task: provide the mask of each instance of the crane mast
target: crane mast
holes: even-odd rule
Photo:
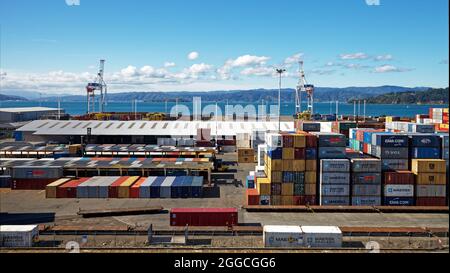
[[[297,85],[295,97],[296,101],[295,103],[296,107],[296,114],[298,118],[309,119],[313,115],[314,111],[314,85],[308,83],[306,79],[304,70],[303,65],[303,61],[299,61],[299,80]],[[306,97],[307,106],[306,110],[302,112],[302,93],[305,93]]]
[[[100,60],[99,73],[98,71],[96,79],[94,82],[90,83],[86,86],[87,96],[87,114],[95,113],[95,102],[96,104],[95,98],[96,96],[95,91],[98,91],[100,93],[99,102],[99,113],[102,113],[106,111],[106,106],[107,86],[104,80],[104,68],[105,60]]]

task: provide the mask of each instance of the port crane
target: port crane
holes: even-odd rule
[[[95,113],[95,98],[96,96],[95,91],[99,91],[100,95],[99,102],[99,113],[102,113],[106,111],[106,104],[107,86],[104,80],[104,68],[105,60],[100,60],[99,72],[97,74],[95,81],[87,84],[86,88],[87,96],[87,114]]]
[[[296,103],[295,101],[296,109],[296,118],[305,120],[309,120],[313,114],[314,108],[313,109],[314,97],[314,85],[308,83],[306,80],[305,74],[303,66],[303,61],[299,61],[299,69],[300,77],[297,85],[295,97]],[[306,110],[302,112],[302,105],[301,107],[302,99],[302,92],[306,93],[306,98],[307,106]]]

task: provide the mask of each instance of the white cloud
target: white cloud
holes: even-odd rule
[[[132,77],[137,76],[137,68],[134,66],[129,65],[129,66],[121,70],[121,75],[125,77]]]
[[[273,68],[265,67],[251,67],[243,69],[240,73],[243,75],[248,76],[273,76],[275,73]]]
[[[195,51],[192,52],[188,54],[188,59],[191,60],[195,60],[199,57],[199,53]]]
[[[336,65],[332,62],[329,62],[325,65],[328,66],[333,66]]]
[[[260,56],[248,55],[249,54],[241,56],[233,60],[229,60],[225,63],[232,67],[244,67],[254,65],[263,65],[271,58],[264,56]]]
[[[374,60],[379,61],[383,61],[392,60],[393,58],[394,57],[390,54],[385,54],[387,55],[381,55],[375,56]]]
[[[294,64],[299,62],[303,56],[305,54],[301,53],[298,53],[296,54],[286,58],[284,61],[284,64]]]
[[[345,54],[341,54],[340,57],[343,60],[348,60],[363,59],[367,59],[368,57],[365,53],[359,52],[360,53]]]
[[[177,65],[173,62],[165,62],[164,64],[164,68],[165,66],[167,68],[176,66]]]
[[[383,65],[375,68],[375,72],[377,73],[381,73],[398,72],[407,72],[412,70],[413,69],[404,68],[400,68],[390,65]]]

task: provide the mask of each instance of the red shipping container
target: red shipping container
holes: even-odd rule
[[[306,195],[302,196],[294,196],[293,199],[293,204],[296,205],[303,205],[301,206],[308,205],[315,205],[316,203],[316,196],[314,195]]]
[[[79,178],[81,179],[73,180],[57,188],[57,198],[77,198],[77,186],[85,182],[91,178]]]
[[[118,179],[113,183],[109,186],[108,193],[109,198],[118,198],[118,187],[125,181],[129,178],[131,177],[129,176],[123,176],[125,177],[121,177]]]
[[[11,185],[11,189],[14,190],[44,190],[48,184],[49,184],[59,179],[13,179]]]
[[[192,226],[234,226],[238,224],[238,212],[236,208],[175,208],[170,210],[170,226],[185,226],[187,225]]]
[[[306,149],[304,148],[294,148],[294,159],[297,160],[304,160],[306,157]]]
[[[416,206],[447,206],[446,199],[446,197],[417,197],[416,200]]]
[[[139,189],[140,185],[144,183],[146,181],[147,177],[142,177],[135,183],[131,186],[130,191],[130,198],[139,198],[139,194],[140,190]]]
[[[246,204],[249,205],[259,205],[260,197],[259,199],[259,194],[257,189],[247,189],[246,192]]]
[[[384,178],[383,180],[384,184],[414,184],[415,179],[414,174],[410,171],[396,171],[392,172],[385,172],[384,174]]]
[[[283,147],[290,148],[294,147],[294,140],[293,135],[285,134],[286,135],[282,135],[283,141]]]

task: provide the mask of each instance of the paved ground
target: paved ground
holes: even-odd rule
[[[127,208],[161,205],[166,209],[177,207],[240,207],[244,202],[244,183],[249,170],[255,169],[253,164],[230,165],[229,173],[214,174],[214,179],[216,183],[216,189],[220,194],[214,198],[192,199],[51,199],[45,199],[45,191],[13,191],[6,189],[0,190],[0,223],[56,223],[62,225],[130,225],[147,226],[151,223],[156,227],[168,227],[169,217],[168,213],[153,215],[127,216],[86,219],[80,218],[76,214],[79,209],[107,209],[129,207]],[[239,223],[248,224],[324,225],[384,227],[449,227],[449,214],[407,214],[403,213],[389,214],[365,213],[251,213],[241,210],[239,214]],[[225,154],[222,158],[232,164],[236,159],[236,154]]]

